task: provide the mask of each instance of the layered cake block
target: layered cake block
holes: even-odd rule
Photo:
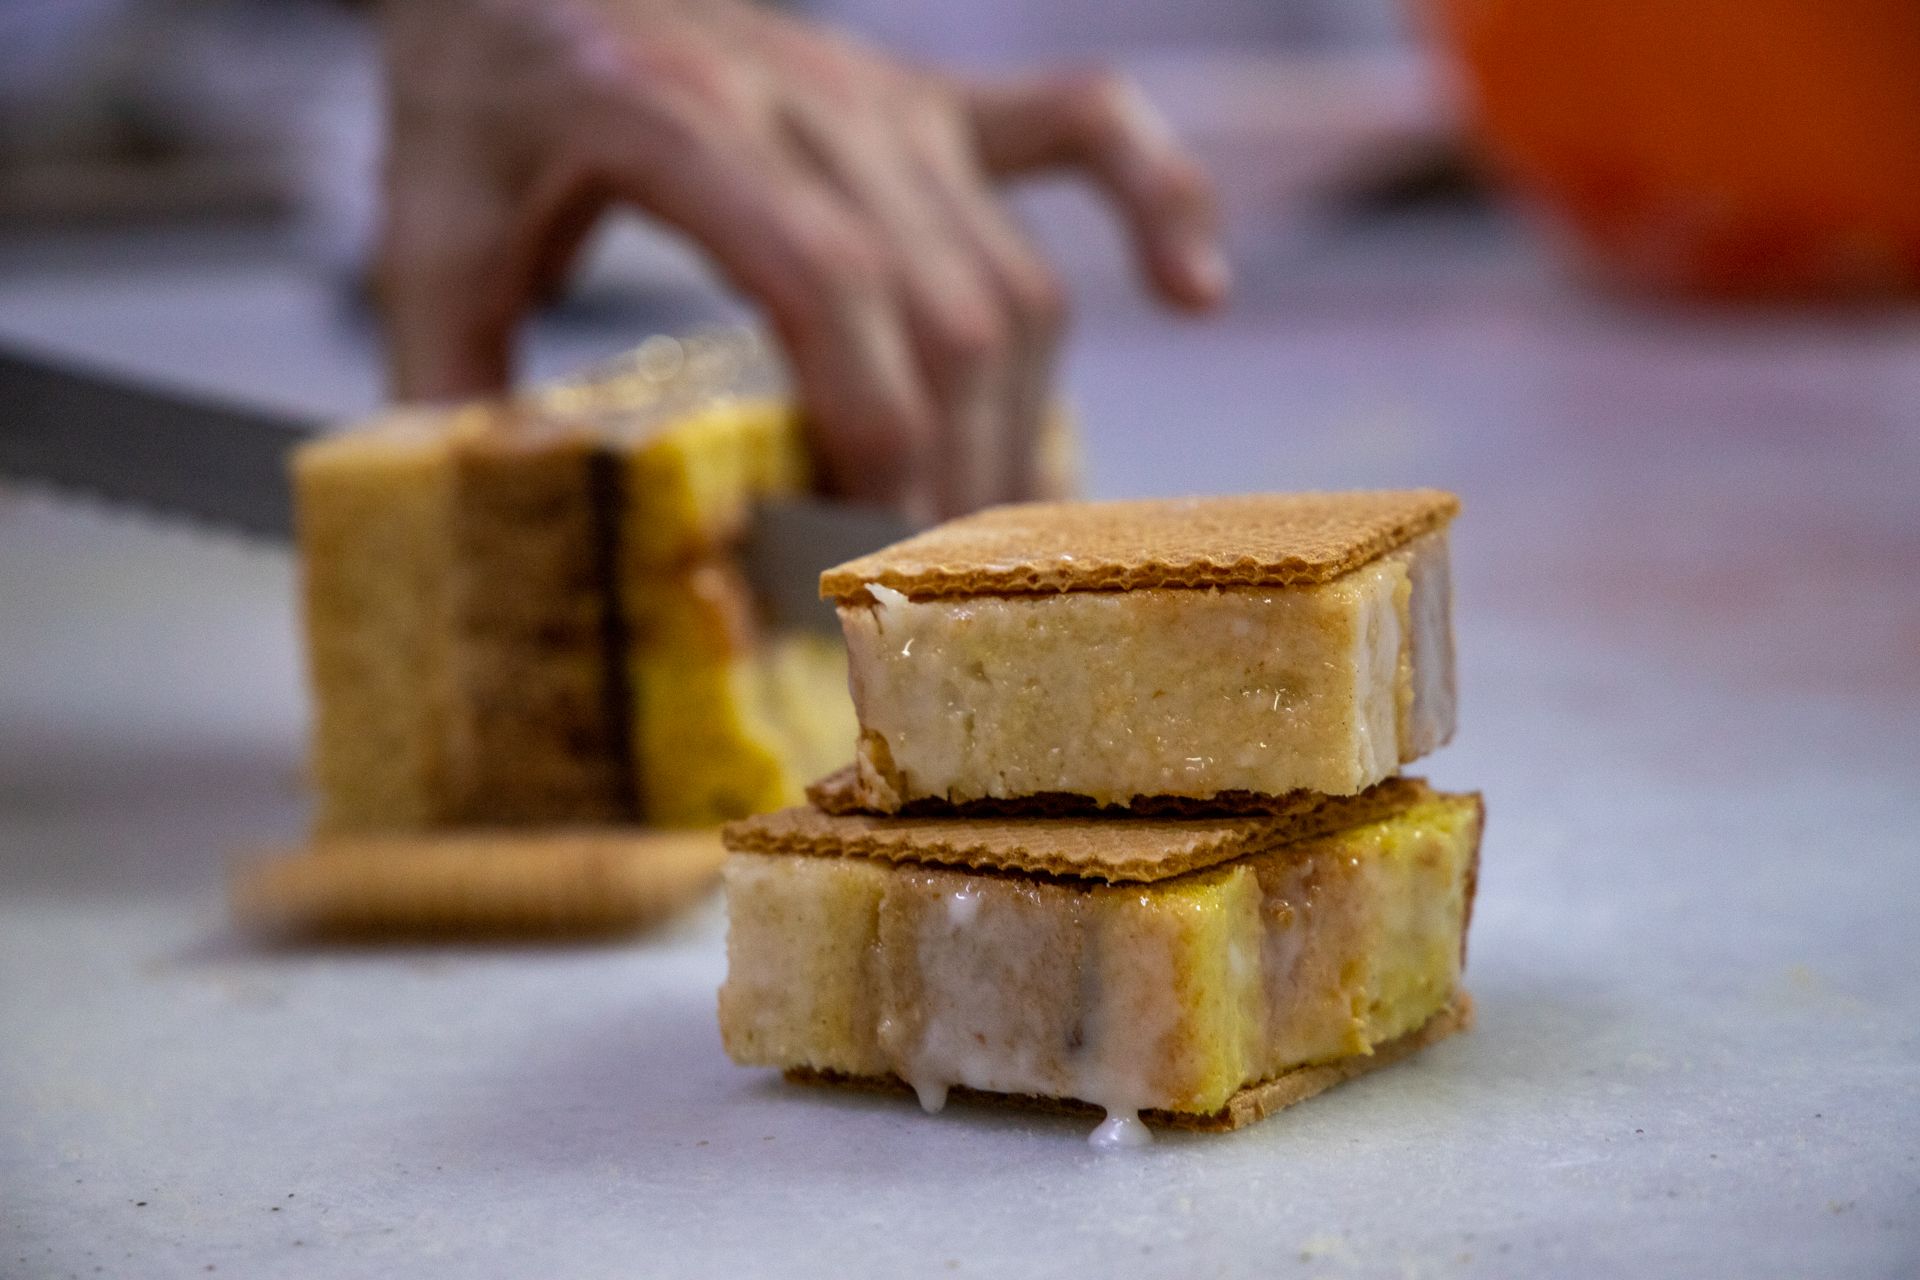
[[[606,636],[612,624],[601,532],[591,505],[582,501],[597,468],[595,444],[583,430],[547,426],[529,413],[403,414],[303,449],[295,463],[298,536],[314,725],[312,769],[320,797],[320,825],[330,829],[416,828],[457,820],[496,821],[549,816],[608,821],[631,813],[630,787],[619,748],[618,686],[606,661]]]
[[[767,355],[745,334],[654,343],[590,377],[510,400],[435,411],[404,411],[305,448],[295,463],[297,519],[315,722],[313,755],[323,831],[406,830],[465,824],[555,824],[631,820],[673,825],[703,825],[797,801],[803,781],[845,761],[855,730],[845,695],[844,650],[832,637],[768,626],[737,562],[753,503],[809,484],[798,422],[776,387]]]
[[[1461,1029],[1471,1016],[1460,982],[1481,830],[1480,800],[1396,778],[1353,798],[1298,801],[1270,815],[1208,818],[890,818],[794,809],[727,827],[728,973],[719,1002],[726,1051],[741,1064],[778,1068],[798,1079],[910,1088],[933,1110],[955,1089],[1106,1111],[1101,1135],[1123,1141],[1147,1123],[1210,1129],[1235,1128]]]
[[[1161,806],[1195,801],[1208,810],[1262,811],[1295,791],[1352,796],[1447,741],[1455,724],[1447,528],[1459,502],[1447,492],[1416,490],[999,507],[942,526],[823,574],[821,594],[837,603],[846,639],[859,732],[854,802],[871,812]]]

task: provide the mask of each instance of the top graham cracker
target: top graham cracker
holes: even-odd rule
[[[948,867],[980,872],[1116,883],[1152,883],[1383,819],[1435,798],[1437,794],[1418,779],[1395,777],[1353,797],[1300,794],[1288,805],[1258,816],[1184,817],[885,817],[853,813],[830,813],[816,807],[793,808],[732,823],[723,828],[723,842],[733,852],[829,857],[850,857]]]
[[[872,583],[918,598],[1163,588],[1280,587],[1322,583],[1362,566],[1448,521],[1460,509],[1457,497],[1442,490],[1415,490],[1280,494],[1088,503],[1035,503],[996,507],[951,522],[824,572],[820,582],[821,597],[851,603]]]

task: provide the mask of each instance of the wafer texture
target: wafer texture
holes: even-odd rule
[[[997,507],[954,521],[827,571],[820,580],[822,597],[847,602],[863,599],[868,584],[878,584],[917,599],[991,594],[1179,588],[1288,586],[1324,582],[1365,564],[1451,519],[1460,506],[1455,495],[1436,490],[1284,494],[1092,503],[1039,503]]]
[[[946,866],[984,872],[1055,876],[1112,883],[1159,881],[1392,815],[1435,794],[1421,779],[1394,777],[1350,798],[1302,794],[1285,800],[1286,807],[1254,816],[1174,817],[1007,817],[985,816],[884,817],[801,806],[727,825],[722,835],[728,848],[740,852],[830,857],[855,857]]]
[[[337,837],[244,860],[229,876],[229,899],[235,919],[250,932],[281,938],[395,938],[415,936],[592,936],[624,932],[656,922],[706,892],[716,880],[725,852],[712,832],[667,832],[612,827],[541,831],[480,830],[443,834]]]
[[[1394,1064],[1473,1026],[1475,1013],[1471,995],[1459,989],[1444,1008],[1411,1032],[1374,1046],[1370,1052],[1295,1068],[1268,1080],[1241,1088],[1218,1111],[1202,1114],[1155,1109],[1140,1112],[1140,1119],[1155,1128],[1222,1133],[1246,1127],[1344,1082]],[[949,1098],[1074,1116],[1100,1116],[1103,1109],[1078,1100],[986,1092],[957,1085],[949,1091]],[[912,1093],[911,1087],[896,1076],[862,1076],[794,1067],[783,1074],[792,1083],[832,1086],[872,1092]]]

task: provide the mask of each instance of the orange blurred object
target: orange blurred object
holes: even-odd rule
[[[1605,272],[1652,287],[1713,295],[1831,297],[1920,292],[1920,0],[1428,0],[1461,64],[1483,143],[1500,171],[1562,215]]]

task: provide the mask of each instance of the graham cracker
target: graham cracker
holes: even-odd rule
[[[1366,564],[1449,520],[1460,508],[1455,495],[1436,490],[1280,494],[1092,503],[1032,503],[992,508],[945,524],[823,573],[821,596],[847,603],[865,598],[866,585],[876,583],[915,598],[1156,588],[1279,587],[1325,582]]]
[[[1446,1005],[1414,1031],[1374,1046],[1371,1053],[1296,1068],[1265,1081],[1243,1087],[1217,1112],[1201,1114],[1152,1109],[1139,1114],[1150,1127],[1219,1133],[1243,1128],[1355,1077],[1389,1066],[1457,1033],[1472,1029],[1475,1008],[1469,993],[1458,989]],[[949,1097],[1062,1114],[1096,1116],[1103,1114],[1101,1107],[1075,1099],[1003,1094],[957,1086],[950,1090]],[[835,1086],[887,1093],[910,1093],[912,1088],[896,1076],[856,1076],[796,1067],[783,1074],[792,1083]]]
[[[725,853],[712,831],[665,831],[585,827],[539,831],[497,829],[434,833],[324,837],[303,848],[252,858],[233,869],[228,894],[235,920],[250,931],[277,936],[385,938],[450,935],[556,937],[606,935],[651,924],[697,898],[715,882]]]
[[[1396,776],[1350,798],[1300,793],[1287,808],[1252,816],[1176,817],[1016,817],[994,816],[883,817],[851,812],[830,813],[815,807],[792,808],[730,824],[722,830],[726,847],[737,852],[861,858],[940,865],[982,872],[1054,876],[1111,883],[1159,881],[1388,816],[1434,794],[1424,781]]]

